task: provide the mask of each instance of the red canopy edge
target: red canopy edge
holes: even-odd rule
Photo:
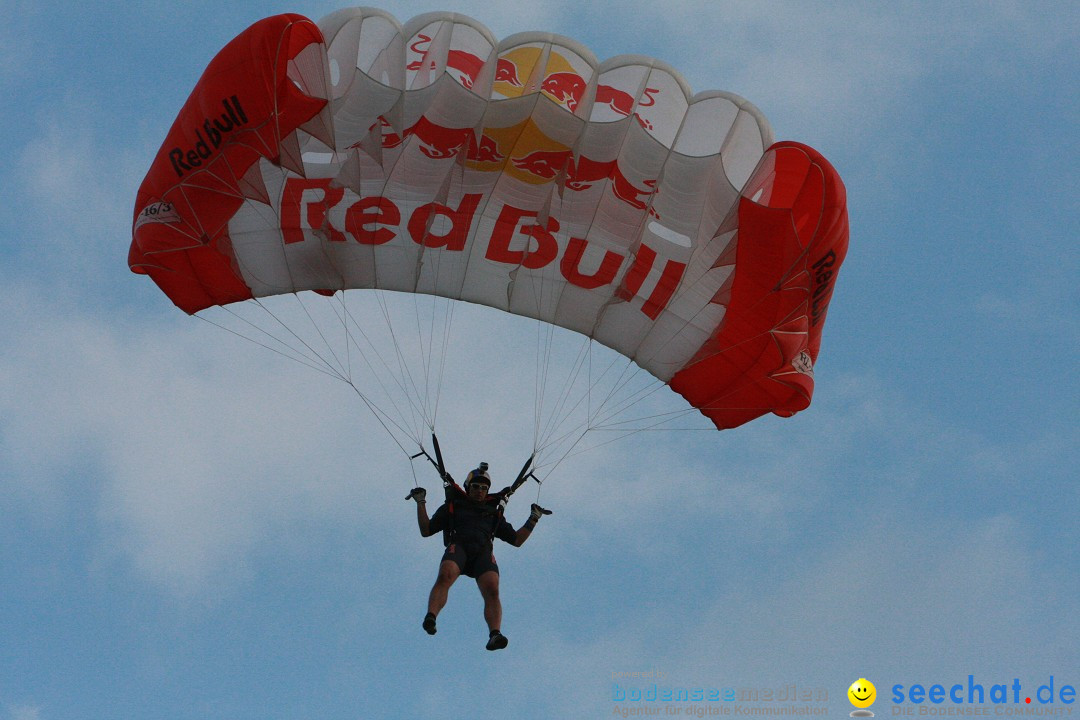
[[[289,63],[311,44],[324,42],[317,24],[299,14],[283,14],[260,20],[236,37],[214,57],[178,115],[139,189],[135,206],[129,264],[133,272],[149,275],[167,296],[185,312],[193,313],[210,306],[245,300],[252,296],[237,267],[228,234],[228,222],[247,197],[259,198],[260,180],[250,178],[261,158],[280,162],[282,141],[325,108],[327,100],[307,95],[287,76]]]
[[[671,379],[670,386],[722,429],[737,427],[770,411],[785,418],[809,406],[814,388],[813,369],[821,343],[821,335],[838,271],[847,251],[849,234],[845,187],[835,169],[819,152],[803,144],[787,141],[771,145],[743,192],[736,209],[737,224],[735,272],[725,319],[695,357]]]

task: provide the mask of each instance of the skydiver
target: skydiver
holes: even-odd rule
[[[505,648],[509,640],[500,632],[502,609],[499,594],[499,572],[493,552],[493,541],[496,537],[518,548],[527,540],[540,517],[550,512],[533,503],[528,520],[517,531],[503,518],[499,505],[501,494],[489,494],[491,482],[485,462],[469,473],[464,484],[464,495],[459,488],[448,492],[446,501],[429,520],[426,508],[426,489],[414,488],[407,497],[416,500],[418,525],[422,538],[443,532],[446,549],[441,560],[437,577],[429,596],[428,611],[422,623],[424,630],[431,635],[436,634],[436,616],[446,604],[449,589],[462,573],[475,579],[484,601],[484,615],[489,631],[486,649],[492,651]]]

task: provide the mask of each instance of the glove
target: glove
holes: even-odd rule
[[[426,488],[418,487],[412,489],[409,494],[405,499],[408,500],[412,499],[416,501],[418,505],[426,503]]]
[[[545,509],[534,502],[531,506],[530,516],[529,520],[534,523],[538,521],[542,515],[549,515],[553,513],[549,510]]]

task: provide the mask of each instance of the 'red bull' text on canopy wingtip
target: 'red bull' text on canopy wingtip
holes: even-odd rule
[[[490,306],[576,331],[622,354],[677,392],[722,430],[770,412],[787,417],[809,406],[824,322],[848,241],[845,189],[835,170],[817,151],[797,142],[777,142],[759,109],[736,95],[718,90],[692,94],[679,72],[655,59],[627,55],[600,62],[585,48],[568,38],[539,32],[517,34],[498,42],[482,24],[461,15],[434,12],[401,24],[382,11],[360,8],[337,11],[317,23],[294,13],[259,20],[224,47],[210,63],[169,131],[137,195],[129,260],[132,271],[148,275],[186,313],[282,294],[374,289],[426,294]]]

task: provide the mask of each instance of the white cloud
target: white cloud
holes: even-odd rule
[[[837,526],[833,541],[804,548],[796,563],[774,567],[763,565],[755,576],[732,583],[721,572],[706,581],[717,593],[704,608],[687,601],[686,594],[668,587],[671,576],[651,577],[647,566],[638,580],[659,600],[653,607],[635,607],[628,597],[619,604],[624,612],[610,631],[565,637],[556,632],[546,633],[533,664],[552,669],[551,682],[561,690],[551,701],[551,715],[611,712],[611,672],[662,671],[667,686],[827,686],[832,698],[846,705],[834,680],[850,675],[897,682],[917,682],[973,674],[989,678],[1022,676],[1025,683],[1046,678],[1023,674],[1073,666],[1079,627],[1069,610],[1076,580],[1041,568],[1030,535],[1007,514],[978,521],[943,522],[891,512],[900,508],[883,508]],[[705,569],[685,569],[687,579]]]
[[[33,705],[22,704],[14,705],[9,704],[6,708],[9,720],[39,720],[42,716],[40,707]]]
[[[474,18],[487,27],[498,40],[518,32],[533,30],[555,31],[552,26],[558,22],[557,18],[568,10],[570,3],[545,1],[529,3],[486,3],[481,0],[464,0],[454,5],[452,9],[436,0],[402,0],[384,8],[395,16],[399,23],[404,24],[414,17],[426,13],[439,11],[443,12],[450,11]],[[321,16],[311,15],[312,19],[318,21]],[[343,5],[331,6],[331,12]]]
[[[17,266],[21,277],[34,278],[57,296],[64,296],[73,302],[99,302],[115,294],[115,281],[128,275],[123,263],[130,231],[133,200],[144,161],[130,148],[105,149],[105,139],[93,121],[103,116],[97,100],[89,100],[86,90],[58,100],[58,106],[43,110],[31,126],[35,133],[19,148],[10,173],[13,203],[18,205],[18,233],[3,259],[4,265]]]
[[[155,582],[184,595],[243,580],[251,552],[283,542],[307,525],[351,525],[363,511],[370,492],[404,494],[413,481],[400,453],[348,387],[178,313],[165,316],[157,327],[134,323],[128,316],[91,315],[30,285],[7,287],[0,309],[14,321],[4,327],[6,352],[1,364],[5,492],[45,517],[61,515],[71,503],[97,508],[104,562],[129,562]],[[481,458],[490,461],[499,483],[511,481],[530,449],[532,377],[534,355],[518,359],[509,348],[508,324],[493,323],[491,311],[458,321],[455,338],[462,341],[445,381],[443,445],[451,471],[459,478]],[[598,490],[587,479],[627,474],[628,465],[617,445],[567,464],[552,477],[555,492],[544,491],[542,503],[593,498]],[[660,492],[677,460],[659,444],[628,479],[630,484]],[[530,483],[513,505],[511,517],[518,523],[537,487]],[[435,491],[438,482],[424,460],[412,463],[420,483]],[[376,517],[374,527],[399,526],[401,519]],[[615,481],[605,492],[625,494],[627,485]]]
[[[246,553],[277,534],[294,532],[294,524],[353,517],[361,493],[356,479],[384,461],[376,445],[357,437],[354,409],[323,382],[296,379],[295,371],[234,358],[235,343],[222,342],[225,336],[202,324],[166,321],[160,329],[134,326],[120,319],[93,318],[71,308],[62,309],[25,290],[19,300],[4,296],[3,310],[18,323],[5,329],[3,438],[5,449],[5,492],[51,515],[67,502],[92,503],[107,531],[104,540],[156,581],[185,592],[202,590],[208,580],[242,572]]]
[[[778,139],[799,139],[837,156],[842,148],[879,146],[884,136],[896,129],[896,117],[933,117],[934,109],[920,105],[927,78],[966,83],[972,77],[1014,81],[1048,62],[1060,62],[1074,36],[1066,17],[1077,15],[1073,5],[996,3],[902,8],[863,3],[739,3],[689,2],[665,5],[661,12],[653,2],[594,5],[581,29],[590,45],[617,33],[618,52],[654,52],[678,68],[698,91],[717,87],[739,93],[760,107],[772,123]]]

